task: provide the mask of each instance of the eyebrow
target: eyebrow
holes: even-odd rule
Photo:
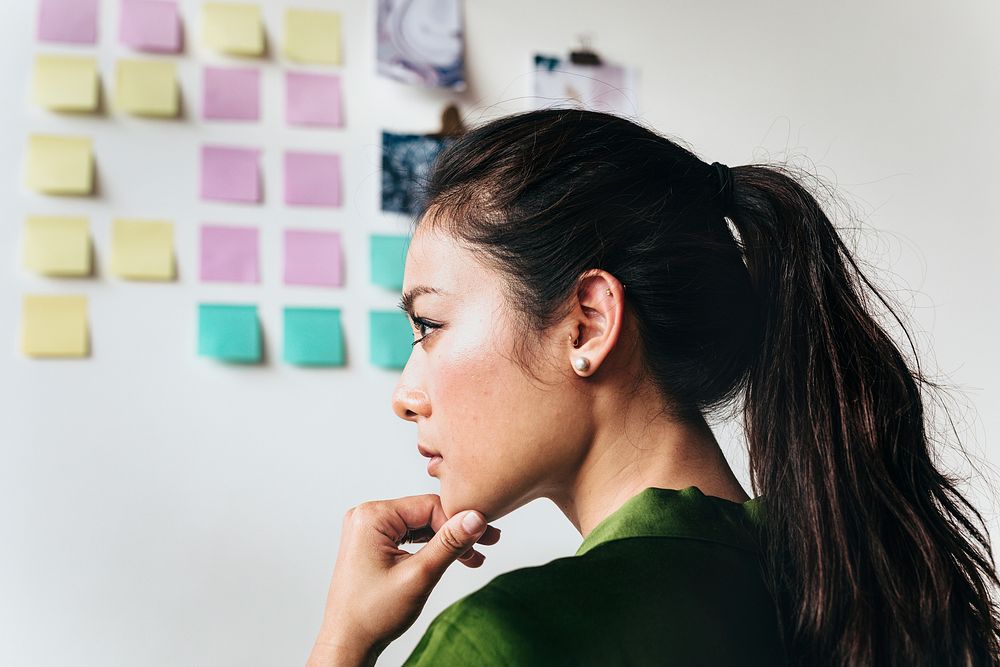
[[[405,292],[398,303],[398,307],[407,313],[412,315],[414,302],[417,297],[424,294],[446,295],[448,292],[429,286],[419,285]]]

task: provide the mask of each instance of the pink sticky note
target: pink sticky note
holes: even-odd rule
[[[201,225],[201,281],[251,282],[255,283],[259,281],[258,246],[258,228],[214,225]]]
[[[291,151],[286,151],[284,160],[285,172],[285,203],[296,205],[340,206],[340,158],[339,154]]]
[[[40,0],[39,8],[37,37],[40,41],[94,44],[97,40],[97,29],[99,0]]]
[[[342,285],[340,233],[330,231],[299,230],[285,230],[284,283],[289,284],[336,286]]]
[[[248,202],[260,202],[260,188],[258,162],[259,150],[252,149],[218,146],[203,146],[201,154],[201,198],[209,200]]]
[[[259,120],[260,81],[259,70],[254,68],[232,67],[205,67],[203,79],[203,116],[207,119],[246,120]]]
[[[176,0],[122,0],[120,20],[120,41],[131,48],[142,51],[169,53],[179,52],[181,48],[181,25]]]
[[[296,125],[341,126],[340,78],[336,75],[318,74],[302,72],[286,72],[286,119],[289,124]]]

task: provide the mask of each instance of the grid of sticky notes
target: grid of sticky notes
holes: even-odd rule
[[[340,153],[320,148],[326,141],[308,141],[309,150],[266,142],[261,127],[264,94],[280,94],[265,89],[265,69],[272,57],[261,7],[256,2],[203,1],[189,8],[198,25],[187,33],[178,0],[38,0],[37,35],[46,52],[36,52],[30,82],[33,104],[63,118],[60,127],[72,125],[82,115],[131,115],[155,132],[157,121],[230,123],[237,131],[232,142],[201,142],[191,160],[198,187],[187,195],[212,207],[212,214],[197,224],[197,281],[259,286],[267,277],[261,267],[261,228],[245,220],[273,191],[285,206],[332,210],[342,206],[342,165]],[[46,206],[47,198],[98,197],[95,173],[112,182],[117,175],[99,169],[100,139],[81,132],[52,132],[42,127],[25,138],[25,186],[40,197],[23,223],[21,261],[25,270],[50,279],[54,290],[72,279],[93,279],[105,267],[115,278],[133,282],[179,282],[173,222],[151,211],[144,216],[108,215],[107,249],[93,247],[91,214],[56,214]],[[341,13],[313,8],[285,7],[281,28],[270,33],[280,39],[278,52],[287,65],[279,73],[284,124],[310,132],[343,128],[341,79],[337,69],[342,64]],[[90,355],[87,294],[23,294],[20,347],[29,357],[78,357]],[[241,303],[197,302],[197,355],[233,363],[259,363],[267,357],[258,307],[251,292]],[[283,269],[275,278],[296,289],[343,288],[347,252],[339,229],[294,227],[280,230]],[[345,366],[346,358],[340,306],[288,305],[282,310],[282,360],[299,366]],[[412,348],[412,329],[405,314],[396,309],[369,311],[369,362],[379,367],[402,368]],[[398,233],[369,235],[370,283],[394,291],[401,289],[408,238]],[[196,66],[200,74],[196,91],[184,91],[179,73],[188,41],[196,41],[209,56]],[[101,1],[118,3],[116,34],[102,34]],[[263,154],[280,153],[277,187],[266,187]],[[110,60],[97,57],[100,41],[117,39],[120,53]],[[227,206],[242,208],[228,221]],[[238,141],[240,129],[246,132],[246,141]]]

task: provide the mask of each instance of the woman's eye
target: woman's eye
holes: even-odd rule
[[[413,342],[411,345],[414,346],[422,341],[428,335],[424,331],[424,329],[435,329],[440,327],[440,325],[435,324],[416,316],[413,316],[412,320],[416,328],[421,337]]]

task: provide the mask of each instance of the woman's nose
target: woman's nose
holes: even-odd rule
[[[394,412],[402,419],[410,421],[416,421],[417,416],[430,417],[430,405],[427,396],[423,391],[402,385],[399,385],[394,393],[392,401]]]

